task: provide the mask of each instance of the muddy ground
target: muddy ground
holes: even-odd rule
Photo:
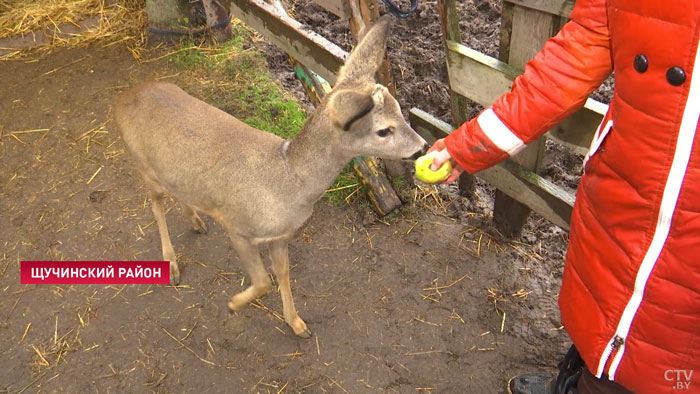
[[[146,193],[115,131],[110,112],[114,95],[138,81],[158,79],[185,85],[192,83],[166,61],[137,64],[124,46],[94,47],[59,50],[37,61],[13,61],[0,64],[0,240],[0,393],[281,393],[354,393],[377,392],[416,393],[504,393],[508,377],[530,370],[551,371],[569,344],[556,307],[567,234],[534,216],[519,239],[503,239],[491,225],[489,191],[484,191],[471,201],[446,191],[431,195],[428,190],[416,190],[402,211],[380,221],[365,205],[336,207],[320,200],[310,223],[290,246],[292,287],[298,309],[315,335],[307,341],[296,337],[280,318],[281,300],[275,291],[241,312],[229,313],[227,299],[245,287],[245,280],[223,229],[207,217],[208,235],[194,234],[174,203],[168,217],[171,235],[181,263],[181,286],[41,286],[19,284],[19,260],[160,260],[159,236],[146,200]],[[404,21],[418,27],[435,16],[423,11],[418,22]],[[462,5],[478,8],[479,4],[465,0]]]

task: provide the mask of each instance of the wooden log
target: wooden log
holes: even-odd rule
[[[520,202],[554,224],[568,231],[570,227],[570,219],[575,199],[574,195],[562,189],[536,174],[523,168],[511,160],[507,160],[504,162],[475,174],[500,190],[504,193]],[[445,137],[454,129],[452,125],[448,124],[417,108],[412,108],[409,113],[409,119],[413,128],[429,142]]]
[[[437,4],[438,8],[443,40],[443,44],[446,50],[449,42],[461,42],[462,38],[459,23],[459,16],[457,12],[456,4],[456,0],[438,0]],[[450,87],[450,98],[452,119],[454,123],[460,125],[468,120],[466,112],[467,105],[467,101],[465,97],[458,94]],[[472,195],[475,189],[474,180],[472,175],[465,172],[460,176],[458,184],[461,195],[468,196]]]
[[[303,26],[297,21],[290,17],[283,11],[272,5],[260,0],[231,0],[231,7],[232,14],[243,21],[254,29],[269,41],[275,44],[310,69],[313,70],[330,83],[335,84],[337,74],[348,54],[338,46],[316,33]]]
[[[359,157],[353,160],[353,168],[358,179],[364,187],[367,196],[376,212],[381,216],[384,216],[403,205],[385,174],[381,161],[379,159],[370,157]]]
[[[379,17],[379,8],[376,0],[349,0],[349,2],[357,2],[357,8],[360,12],[360,16],[367,27],[373,24]],[[391,70],[391,64],[387,52],[377,73],[379,83],[385,86],[394,97],[396,97],[396,85]],[[382,160],[385,168],[386,175],[392,179],[401,176],[406,177],[410,177],[410,170],[403,160]],[[359,32],[354,30],[360,23],[354,23],[354,15],[351,19],[351,28],[356,39],[359,40]]]

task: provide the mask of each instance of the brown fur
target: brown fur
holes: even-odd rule
[[[171,282],[179,283],[179,270],[168,232],[162,201],[166,193],[177,199],[197,232],[206,232],[206,226],[197,213],[203,212],[222,224],[228,233],[245,271],[251,276],[252,285],[230,299],[229,308],[237,310],[268,291],[272,286],[259,254],[259,245],[268,244],[274,272],[280,285],[285,319],[297,335],[308,337],[310,332],[295,310],[289,282],[287,243],[311,216],[313,206],[348,161],[361,154],[392,158],[407,158],[425,150],[428,146],[405,122],[397,102],[384,87],[374,83],[374,75],[382,59],[389,25],[385,18],[377,22],[351,54],[341,72],[336,86],[309,118],[295,138],[289,141],[248,126],[234,117],[187,94],[175,85],[164,83],[146,83],[124,92],[115,103],[115,120],[127,149],[150,191],[152,207],[159,229],[164,259],[171,262]],[[393,130],[388,137],[381,138],[376,132],[388,128]],[[372,109],[364,115],[358,115],[371,105]],[[349,123],[349,130],[342,130]]]

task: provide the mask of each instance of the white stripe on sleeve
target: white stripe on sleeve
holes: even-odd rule
[[[479,115],[477,119],[478,124],[489,139],[500,149],[508,153],[509,156],[513,156],[522,150],[525,146],[522,140],[518,137],[500,120],[492,109],[488,108]]]

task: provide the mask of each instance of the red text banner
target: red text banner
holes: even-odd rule
[[[21,261],[21,284],[168,284],[170,280],[169,261],[135,261],[131,262],[123,261]]]

